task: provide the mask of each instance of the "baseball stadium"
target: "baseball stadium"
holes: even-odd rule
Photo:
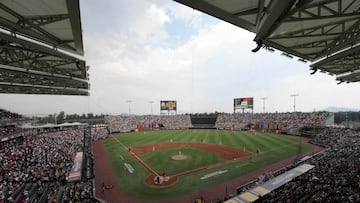
[[[287,112],[265,111],[266,97],[255,95],[242,95],[247,86],[236,88],[236,95],[226,99],[227,103],[222,105],[231,111],[218,111],[218,105],[201,103],[212,111],[197,114],[185,107],[184,100],[162,95],[159,87],[151,86],[151,94],[160,96],[147,102],[151,105],[151,113],[143,111],[131,112],[131,100],[126,100],[122,93],[128,86],[119,88],[113,84],[119,79],[117,75],[95,81],[107,84],[106,88],[90,86],[89,66],[86,61],[95,55],[99,58],[109,55],[125,55],[126,61],[131,59],[123,52],[103,49],[90,56],[85,56],[82,21],[80,10],[91,13],[86,21],[95,23],[97,16],[87,7],[80,8],[80,0],[58,0],[54,1],[32,0],[2,0],[0,7],[0,203],[164,203],[247,203],[292,202],[307,203],[323,202],[356,203],[360,201],[360,111],[353,110],[339,111],[322,110],[302,111],[296,108],[297,93],[286,96],[293,99],[293,110]],[[300,64],[310,62],[311,76],[318,71],[336,77],[337,84],[346,85],[359,82],[360,34],[360,0],[291,0],[287,1],[269,0],[247,0],[243,1],[225,0],[176,0],[164,6],[178,15],[177,22],[182,17],[184,8],[207,15],[254,34],[254,48],[249,51],[255,54],[261,50],[269,52],[280,52],[289,60],[295,57]],[[63,109],[58,113],[43,115],[28,115],[19,112],[25,108],[32,112],[33,105],[52,106],[51,111],[63,101],[90,97],[95,91],[105,101],[108,97],[104,94],[114,88],[116,93],[109,92],[111,99],[121,97],[128,105],[128,113],[119,113],[118,108],[126,109],[117,100],[110,111],[96,115],[90,111],[85,114],[66,114]],[[135,32],[131,35],[142,39],[134,46],[123,46],[130,52],[136,53],[136,60],[147,62],[138,51],[139,45],[151,50],[153,44],[166,35],[175,33],[149,32],[153,38],[147,40],[144,34],[151,27],[148,22],[155,21],[155,16],[170,24],[171,20],[149,1],[137,1],[127,9],[142,10],[143,3],[149,3],[147,13],[154,18],[142,19],[128,12],[121,13],[120,17],[110,19],[107,11],[101,13],[113,23],[129,18],[130,30],[142,27],[141,34]],[[133,95],[145,93],[139,90],[152,83],[159,82],[140,71],[135,89],[129,90]],[[106,34],[94,44],[98,48],[112,38],[106,29],[97,29]],[[189,61],[184,60],[181,65],[197,66],[194,49]],[[26,101],[12,100],[10,95],[28,95]],[[196,25],[201,24],[195,16],[187,23]],[[115,35],[121,40],[132,41],[131,37]],[[309,84],[314,86],[313,94],[319,94],[317,85]],[[109,69],[117,63],[104,62]],[[57,98],[59,102],[49,102],[48,97]],[[306,103],[317,102],[311,98],[307,98]],[[33,104],[34,98],[42,100],[37,104]],[[153,102],[158,107],[153,114]],[[123,7],[130,2],[120,1]],[[124,67],[117,68],[125,75]],[[108,11],[117,13],[116,7]],[[183,42],[181,38],[176,38],[179,44]],[[161,84],[161,88],[166,89],[167,84]],[[257,54],[258,60],[265,55]],[[62,101],[59,96],[68,96]],[[93,59],[94,66],[100,65]],[[80,101],[82,106],[90,105]],[[119,46],[114,41],[111,46]],[[149,83],[143,78],[151,78]],[[86,35],[87,40],[94,36]],[[189,77],[196,78],[192,72]],[[168,26],[175,30],[182,29]]]

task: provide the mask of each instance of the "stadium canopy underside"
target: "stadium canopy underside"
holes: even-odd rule
[[[275,49],[282,51],[284,55],[290,57],[297,56],[299,60],[304,62],[309,61],[313,63],[310,66],[313,74],[318,70],[332,75],[336,75],[336,80],[340,82],[355,82],[360,81],[360,59],[359,42],[360,36],[359,32],[360,24],[360,0],[195,0],[175,0],[175,1],[201,11],[215,17],[247,30],[256,34],[254,41],[256,42],[256,48],[252,51],[255,52],[262,48],[272,52]]]
[[[53,1],[31,0],[2,0],[0,3],[0,93],[35,94],[78,95],[89,95],[88,67],[83,58],[83,46],[81,24],[79,5],[79,0],[59,0]]]

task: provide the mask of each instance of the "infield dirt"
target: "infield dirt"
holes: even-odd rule
[[[192,142],[172,142],[168,143],[152,144],[147,145],[137,146],[130,149],[129,152],[143,167],[152,174],[144,181],[149,185],[153,187],[164,187],[169,186],[175,184],[179,176],[187,175],[199,171],[219,166],[227,163],[230,161],[242,159],[254,156],[254,154],[237,148],[223,145],[215,144],[204,143]],[[162,150],[173,149],[176,148],[193,148],[205,151],[216,154],[227,161],[218,163],[212,165],[193,169],[176,174],[169,174],[163,175],[158,173],[147,164],[138,157],[140,155],[157,151]],[[185,160],[187,156],[183,155],[175,155],[178,160]],[[157,180],[158,175],[161,179],[160,184]],[[163,181],[164,178],[167,181]]]

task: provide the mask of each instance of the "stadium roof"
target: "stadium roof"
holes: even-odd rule
[[[2,0],[0,3],[0,93],[39,94],[80,95],[89,95],[88,71],[88,67],[83,59],[83,46],[79,4],[79,0],[59,0],[53,1],[31,0]]]
[[[337,76],[337,80],[341,82],[355,82],[360,81],[360,52],[358,47],[360,42],[360,1],[356,0],[240,0],[174,0],[176,1],[247,30],[256,34],[254,41],[258,44],[253,53],[263,48],[273,52],[274,48],[283,51],[283,55],[290,57],[295,56],[299,57],[299,61],[309,61],[313,62],[310,66],[314,73],[318,70]]]

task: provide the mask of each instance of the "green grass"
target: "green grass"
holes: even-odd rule
[[[220,162],[225,160],[218,156],[218,155],[192,148],[173,148],[175,149],[164,150],[152,152],[145,154],[141,155],[140,157],[156,171],[160,174],[164,172],[167,174],[175,174],[186,171],[206,166]],[[180,153],[187,156],[186,160],[177,161],[170,158],[174,155],[177,155]]]
[[[158,131],[123,134],[116,135],[114,139],[108,139],[101,142],[103,146],[117,178],[118,183],[122,190],[129,195],[142,199],[155,200],[161,200],[174,198],[190,194],[205,188],[211,186],[227,181],[277,162],[294,156],[298,154],[299,150],[303,152],[312,149],[307,145],[299,145],[299,139],[282,135],[264,134],[249,132],[226,131],[208,130],[189,130],[185,131]],[[158,189],[147,186],[144,181],[149,174],[141,165],[130,156],[124,147],[131,147],[149,144],[163,143],[164,142],[203,142],[227,145],[255,153],[257,149],[261,152],[255,158],[249,159],[241,160],[212,169],[201,171],[188,175],[180,177],[177,183],[170,187]],[[160,167],[159,170],[163,170],[165,166],[157,166],[161,163],[155,160],[163,155],[158,155],[161,151],[141,155],[143,159],[155,168]],[[201,180],[200,178],[205,175],[219,170],[227,170],[228,172],[217,177]],[[131,164],[135,170],[132,174],[125,172],[123,168],[124,162]],[[206,152],[197,150],[192,153],[208,153]],[[209,165],[216,158],[210,158]],[[205,154],[200,157],[208,157],[213,157]],[[174,166],[173,171],[179,170]],[[206,163],[199,160],[200,164]]]

